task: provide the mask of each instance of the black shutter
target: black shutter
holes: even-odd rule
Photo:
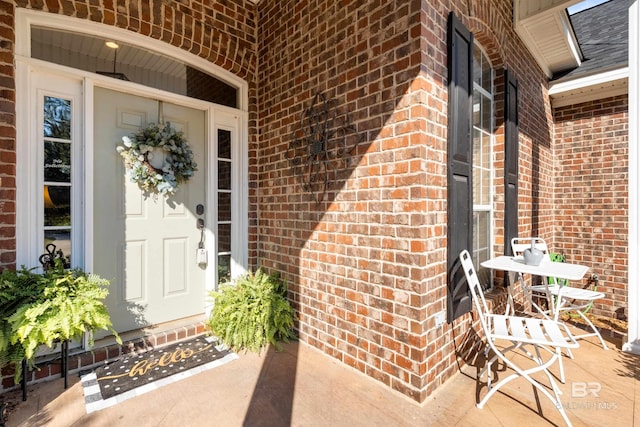
[[[504,251],[505,255],[512,255],[511,244],[511,239],[518,236],[518,160],[519,152],[518,129],[518,86],[517,81],[512,74],[505,70],[505,91],[504,120],[505,126],[504,130],[505,134],[504,142],[505,146],[505,164],[504,171],[505,193],[504,232]]]
[[[448,323],[471,310],[471,297],[467,283],[459,261],[459,255],[462,250],[472,250],[472,140],[471,135],[473,44],[473,36],[456,17],[452,11],[449,15],[448,28],[448,160],[447,168],[448,190],[448,227],[447,240],[448,244],[447,307]]]

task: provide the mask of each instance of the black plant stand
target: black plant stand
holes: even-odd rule
[[[61,344],[61,377],[64,378],[64,389],[68,389],[68,351],[69,341],[65,339]],[[22,359],[22,377],[21,382],[22,396],[22,400],[25,401],[27,400],[27,380],[28,370],[27,359]]]
[[[22,378],[21,382],[22,394],[22,400],[25,401],[27,400],[27,376],[28,372],[27,361],[28,360],[24,359],[22,361]]]
[[[69,341],[65,339],[62,343],[61,356],[61,375],[64,379],[64,389],[68,389],[68,349]]]
[[[39,260],[45,272],[49,269],[55,266],[56,259],[60,259],[62,261],[64,268],[69,268],[69,263],[61,250],[57,250],[54,244],[51,243],[46,245],[46,252],[39,257]],[[64,389],[68,389],[68,340],[64,340],[61,344],[61,375],[64,379]],[[21,382],[22,394],[22,400],[27,401],[27,376],[28,372],[27,367],[27,359],[22,359],[22,378]]]

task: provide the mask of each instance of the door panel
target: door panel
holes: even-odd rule
[[[205,144],[205,111],[164,103],[161,107],[158,101],[96,87],[95,91],[94,146],[94,272],[112,281],[107,304],[115,329],[121,332],[203,313],[205,305],[205,269],[196,263],[196,253],[201,233],[197,228],[195,210],[197,203],[205,204],[206,161]],[[165,122],[184,132],[194,153],[199,169],[188,182],[181,184],[174,196],[145,197],[141,189],[126,178],[122,159],[115,148],[122,143],[121,138],[152,122],[157,122],[160,108]]]

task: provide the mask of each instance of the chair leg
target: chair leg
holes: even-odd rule
[[[584,334],[580,335],[574,335],[574,338],[577,339],[584,338],[590,336],[597,336],[604,350],[608,350],[608,347],[602,337],[600,333],[595,326],[590,320],[582,311],[583,310],[577,308],[573,308],[568,305],[566,306],[559,301],[556,310],[554,314],[554,320],[559,321],[559,316],[561,312],[576,312],[589,326],[592,329],[593,333]],[[572,359],[573,357],[571,353],[570,354],[570,349],[567,349],[567,353]]]
[[[516,373],[512,374],[498,382],[494,387],[492,387],[480,402],[476,406],[481,410],[494,393],[495,393],[505,384],[514,379],[520,377],[524,378],[549,399],[560,413],[567,426],[572,425],[564,409],[558,393],[559,389],[557,385],[548,371],[546,369],[556,361],[560,356],[560,352],[551,352],[551,356],[547,362],[542,363],[535,367],[525,370],[521,369],[511,361],[503,354],[495,350],[497,355],[505,364],[513,369]],[[545,370],[550,381],[553,395],[544,387],[529,375],[543,370]],[[539,357],[539,351],[536,345],[536,352]]]
[[[575,311],[585,320],[594,332],[595,333],[593,335],[597,336],[600,341],[602,345],[604,350],[608,350],[608,348],[600,333],[595,326],[581,310],[573,310]]]

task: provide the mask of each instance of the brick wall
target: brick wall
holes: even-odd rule
[[[13,1],[0,1],[0,266],[7,265],[15,266],[16,256],[15,226],[16,222],[15,212],[16,188],[16,152],[15,139],[16,135],[15,122],[15,88],[13,58],[15,35],[13,24]]]
[[[495,162],[496,233],[502,229],[502,89],[502,67],[508,67],[520,81],[521,183],[520,193],[521,233],[551,232],[551,119],[545,78],[512,30],[510,1],[475,1],[469,10],[468,2],[364,1],[357,2],[265,0],[259,4],[259,120],[260,144],[258,154],[258,262],[268,269],[281,271],[288,281],[291,295],[298,313],[300,338],[335,358],[420,401],[457,370],[456,358],[466,358],[479,337],[468,315],[451,325],[435,327],[435,316],[446,308],[446,236],[447,58],[446,33],[448,12],[453,9],[481,42],[497,71],[497,96]],[[348,117],[363,140],[348,163],[331,157],[326,164],[328,186],[319,204],[316,181],[305,190],[290,161],[301,133],[298,122],[317,92],[334,101],[338,117]],[[502,238],[496,237],[496,251],[502,254]]]
[[[555,109],[555,165],[556,169],[554,206],[555,226],[554,250],[564,253],[568,260],[591,266],[590,273],[599,275],[598,290],[605,292],[606,298],[597,302],[591,312],[612,317],[626,318],[628,279],[627,251],[628,242],[628,101],[626,95]]]

